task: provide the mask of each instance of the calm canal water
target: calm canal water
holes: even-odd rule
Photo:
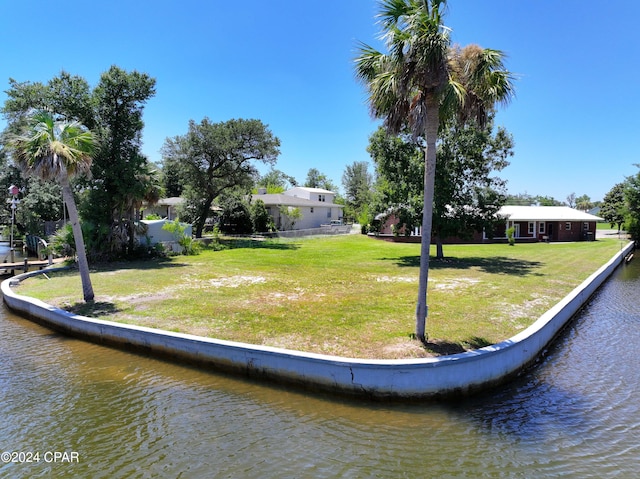
[[[41,454],[30,463],[0,462],[0,478],[72,477],[81,478],[451,478],[637,477],[640,461],[640,413],[638,352],[640,348],[640,258],[618,270],[534,369],[508,385],[464,401],[404,405],[378,404],[307,394],[184,367],[63,337],[0,308],[0,450],[26,453],[13,456],[17,461],[29,459],[28,452]]]

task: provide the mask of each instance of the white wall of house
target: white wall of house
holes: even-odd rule
[[[259,199],[263,201],[273,219],[277,229],[294,230],[317,228],[334,220],[341,220],[343,215],[342,206],[334,204],[335,194],[331,191],[315,188],[294,187],[281,194],[267,194],[264,190],[253,196],[254,201]],[[292,229],[289,219],[281,213],[281,208],[297,208],[303,217],[295,221]]]
[[[328,224],[333,220],[339,220],[342,216],[342,212],[340,208],[332,207],[314,206],[312,207],[306,206],[297,207],[302,215],[302,218],[296,220],[293,229],[299,230],[304,229],[317,228],[324,224]],[[271,206],[267,209],[274,219],[275,226],[285,229],[291,229],[288,218],[281,214],[278,207]]]
[[[163,229],[164,225],[172,222],[167,220],[143,220],[139,222],[146,227],[146,231],[143,234],[139,235],[139,240],[143,243],[148,240],[151,244],[177,242],[176,236],[172,233]],[[192,225],[184,223],[180,223],[185,227],[185,236],[192,236]]]
[[[303,229],[316,228],[323,224],[328,224],[332,220],[340,219],[341,214],[338,208],[314,206],[315,207],[301,207],[299,208],[303,216],[304,217],[297,221],[294,229]]]
[[[331,191],[317,188],[298,187],[294,187],[282,193],[288,196],[290,196],[307,199],[312,201],[316,201],[329,203],[332,204],[335,198],[335,193]]]

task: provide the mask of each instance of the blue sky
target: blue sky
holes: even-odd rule
[[[189,119],[223,121],[235,118],[256,118],[265,122],[282,143],[277,168],[303,182],[310,167],[319,169],[340,186],[345,166],[356,161],[371,161],[366,151],[369,136],[379,124],[370,118],[364,89],[354,78],[353,61],[358,40],[375,45],[379,30],[375,22],[377,3],[372,0],[245,0],[231,3],[218,0],[147,0],[95,2],[72,0],[63,3],[40,0],[0,0],[0,102],[4,102],[9,79],[46,82],[62,70],[85,77],[92,87],[111,65],[144,72],[157,79],[156,94],[145,107],[144,153],[153,161],[161,160],[159,151],[166,138],[186,133]],[[640,99],[638,76],[640,67],[639,2],[631,0],[449,0],[445,24],[452,28],[453,41],[462,45],[474,43],[506,52],[508,69],[518,75],[516,99],[497,115],[497,123],[514,135],[515,153],[510,166],[498,175],[507,180],[509,192],[551,196],[563,201],[572,192],[599,200],[618,182],[637,172]]]

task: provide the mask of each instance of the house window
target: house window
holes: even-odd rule
[[[331,208],[329,208],[327,214],[327,218],[331,218]]]
[[[312,207],[310,207],[310,213],[314,213],[314,208]]]
[[[324,194],[320,194],[318,197],[318,201],[323,202],[325,202],[325,196]]]
[[[545,232],[545,222],[540,222],[539,225],[539,234],[544,234]]]
[[[584,231],[589,231],[589,223],[584,221],[583,226]]]
[[[533,222],[529,222],[528,225],[528,231],[529,235],[533,235],[535,231],[535,223]]]
[[[571,230],[571,222],[566,222],[565,225],[565,229],[568,230],[566,231]]]

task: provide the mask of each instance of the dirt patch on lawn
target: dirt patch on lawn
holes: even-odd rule
[[[381,282],[388,283],[386,282],[401,283],[414,283],[418,281],[418,277],[395,276],[376,276],[376,282]]]
[[[238,275],[224,277],[214,278],[206,280],[194,278],[184,278],[182,282],[176,285],[176,289],[198,289],[221,288],[223,287],[234,288],[256,284],[260,284],[266,282],[266,278],[260,276]]]
[[[411,338],[398,338],[392,343],[384,345],[380,350],[376,351],[376,356],[371,356],[381,359],[397,359],[420,358],[431,357],[436,355],[426,350],[420,341],[409,339]]]
[[[454,280],[450,280],[434,281],[433,288],[437,290],[450,290],[459,289],[465,287],[472,286],[480,282],[480,280],[471,278],[459,278]]]

